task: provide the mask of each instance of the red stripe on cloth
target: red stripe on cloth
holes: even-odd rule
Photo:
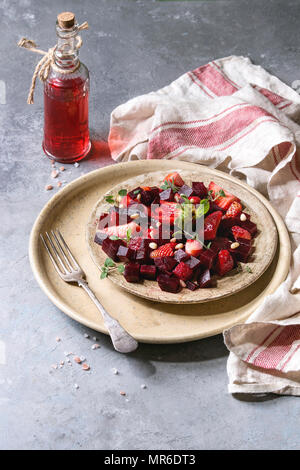
[[[200,83],[196,80],[195,79],[192,74],[192,72],[188,72],[188,75],[193,82],[199,87],[200,87],[203,92],[208,96],[211,98],[215,98],[213,96],[206,91]]]
[[[272,153],[275,164],[275,168],[277,166],[278,162],[276,156],[276,154],[274,148],[271,149],[271,153]]]
[[[196,69],[192,71],[193,75],[217,96],[224,96],[231,95],[238,90],[232,85],[222,74],[211,65],[207,64]]]
[[[263,340],[263,341],[250,352],[248,356],[245,360],[247,362],[249,362],[251,358],[258,349],[262,347],[271,336],[274,332],[280,328],[282,327],[278,325],[273,329],[271,331]]]
[[[300,345],[298,345],[293,352],[287,359],[282,366],[281,365],[280,371],[284,371],[283,370],[290,361],[292,358],[296,353],[299,350],[300,346]]]
[[[230,82],[235,88],[236,86],[236,89],[240,89],[241,88],[238,84],[228,77],[228,76],[224,71],[217,63],[218,62],[213,61],[212,64],[216,67],[217,67],[220,72],[226,80]]]
[[[219,113],[215,114],[208,118],[190,121],[171,121],[163,123],[159,125],[152,129],[151,133],[155,132],[159,128],[171,125],[184,125],[201,123],[202,122],[206,122],[218,117],[232,109],[238,107],[240,108],[245,106],[249,106],[249,104],[247,103],[238,103],[230,107],[225,109]]]
[[[246,136],[251,133],[258,127],[262,124],[266,123],[267,122],[277,122],[276,118],[271,118],[273,119],[266,119],[258,123],[253,127],[239,137],[235,140],[226,146],[219,149],[220,151],[225,150],[234,145],[240,140]]]
[[[273,92],[268,89],[259,87],[260,86],[254,85],[253,87],[258,90],[258,91],[272,102],[272,104],[277,105],[285,101],[286,101],[286,99],[279,95]]]
[[[172,128],[164,129],[153,137],[149,142],[148,151],[148,158],[162,158],[172,152],[183,146],[196,146],[202,148],[207,148],[220,145],[231,139],[245,129],[256,120],[262,117],[271,116],[275,121],[275,118],[264,109],[254,106],[249,106],[244,108],[233,111],[221,119],[206,125],[189,128]]]
[[[253,362],[255,366],[267,369],[276,369],[277,366],[288,353],[289,352],[293,342],[300,339],[300,325],[292,326],[286,326],[280,334],[257,356]]]

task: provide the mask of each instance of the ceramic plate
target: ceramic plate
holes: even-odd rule
[[[153,343],[176,343],[190,341],[217,334],[235,324],[244,322],[253,311],[259,306],[266,296],[274,292],[286,277],[290,264],[291,252],[289,236],[281,218],[268,201],[257,192],[242,183],[238,183],[259,199],[271,214],[277,227],[279,242],[274,259],[263,275],[255,282],[238,293],[212,302],[189,304],[175,304],[155,302],[130,294],[108,279],[100,281],[98,269],[88,253],[86,242],[86,227],[93,208],[101,196],[110,190],[115,185],[136,176],[143,175],[155,171],[161,171],[166,174],[176,169],[201,172],[203,167],[185,162],[153,160],[149,161],[138,161],[109,166],[89,173],[70,183],[51,198],[39,214],[31,232],[29,250],[30,262],[35,278],[49,299],[62,311],[73,319],[93,329],[107,334],[101,315],[84,291],[79,287],[64,283],[57,275],[46,252],[40,242],[39,234],[57,227],[61,230],[72,250],[86,273],[88,283],[106,309],[140,342]],[[208,177],[212,179],[219,177],[229,182],[236,180],[218,171],[206,169]]]
[[[233,270],[223,277],[218,279],[215,287],[191,291],[186,288],[175,294],[162,291],[157,282],[148,280],[138,283],[128,283],[122,274],[115,270],[109,274],[109,279],[130,293],[157,302],[180,303],[194,303],[205,302],[222,298],[237,292],[247,287],[254,282],[263,274],[270,264],[275,254],[277,245],[277,229],[272,217],[262,201],[249,191],[247,187],[240,184],[240,181],[232,179],[229,181],[218,174],[212,174],[206,167],[198,166],[196,171],[177,169],[186,184],[191,185],[192,181],[202,181],[207,185],[212,180],[226,190],[240,198],[244,207],[246,207],[245,211],[251,215],[251,220],[257,224],[258,232],[253,241],[254,253],[246,264],[241,263],[242,271]],[[87,228],[87,239],[88,249],[95,264],[101,269],[107,256],[99,245],[94,242],[98,216],[107,211],[112,207],[105,201],[105,195],[111,195],[115,197],[120,189],[125,189],[129,191],[139,186],[160,186],[167,173],[159,171],[131,178],[114,187],[99,199],[92,212]]]

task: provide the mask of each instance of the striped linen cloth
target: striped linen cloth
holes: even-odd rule
[[[138,159],[177,159],[207,165],[229,173],[244,180],[267,197],[284,219],[290,234],[293,253],[293,262],[287,279],[273,294],[268,296],[245,324],[238,325],[224,332],[225,343],[230,351],[228,362],[229,393],[260,393],[271,392],[281,394],[300,395],[300,173],[299,149],[300,141],[300,97],[295,91],[259,66],[254,65],[245,57],[230,56],[209,63],[185,74],[164,88],[135,98],[119,106],[112,112],[109,142],[112,156],[117,162]]]

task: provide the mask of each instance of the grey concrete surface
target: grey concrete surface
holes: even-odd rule
[[[6,84],[6,104],[0,104],[1,278],[0,351],[0,449],[298,449],[300,444],[299,420],[300,400],[292,397],[262,396],[232,396],[228,394],[226,369],[227,351],[220,336],[187,344],[164,346],[142,345],[134,355],[126,357],[114,352],[107,337],[98,333],[99,350],[91,351],[92,339],[86,339],[83,333],[96,334],[70,319],[53,306],[38,286],[30,270],[27,251],[30,230],[38,213],[57,189],[45,193],[44,186],[50,183],[50,164],[41,149],[43,118],[41,84],[37,86],[34,106],[26,105],[26,98],[37,56],[15,46],[21,36],[32,38],[44,49],[56,43],[54,24],[57,13],[64,10],[74,11],[79,21],[88,20],[91,30],[82,33],[84,44],[79,55],[91,72],[90,124],[94,147],[92,155],[77,168],[69,166],[63,176],[67,182],[102,165],[112,164],[105,142],[109,127],[109,113],[115,106],[138,94],[157,89],[184,73],[212,59],[233,54],[247,55],[289,84],[300,77],[299,65],[300,53],[299,28],[300,2],[296,0],[222,0],[218,1],[51,0],[0,0],[1,43],[0,48],[0,79]],[[51,369],[51,365],[65,359],[64,352],[70,351],[86,356],[91,368],[89,373],[67,365],[60,369]],[[114,375],[111,368],[118,368],[120,375]],[[120,396],[120,389],[127,393],[126,397]]]

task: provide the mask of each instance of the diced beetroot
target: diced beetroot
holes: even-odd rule
[[[136,262],[143,264],[147,264],[152,261],[151,260],[150,255],[151,250],[149,247],[150,242],[151,244],[151,240],[142,238],[139,247],[135,249],[133,249],[134,253],[134,258]]]
[[[128,193],[127,195],[132,199],[136,199],[137,195],[141,192],[142,188],[141,187],[137,187],[135,188],[129,192]]]
[[[174,193],[171,188],[168,189],[163,191],[159,194],[160,200],[162,200],[172,202],[174,201]]]
[[[94,242],[100,245],[102,245],[104,240],[109,237],[107,235],[107,234],[101,231],[96,231],[94,239]]]
[[[206,198],[208,191],[206,187],[203,182],[192,182],[192,187],[194,195],[200,197],[201,199]]]
[[[216,253],[223,249],[231,250],[230,249],[230,247],[232,243],[233,242],[226,237],[217,237],[212,243],[210,247],[211,250],[216,252]]]
[[[140,274],[142,278],[150,280],[155,280],[156,278],[157,270],[156,266],[150,265],[141,265],[140,268]]]
[[[233,269],[234,265],[234,261],[229,251],[227,250],[221,250],[218,254],[216,266],[216,272],[221,276],[225,275],[225,274]]]
[[[112,258],[115,261],[119,261],[117,254],[118,251],[120,246],[125,246],[125,242],[122,240],[116,239],[118,240],[112,240],[108,237],[102,241],[102,250],[106,253],[108,257]]]
[[[237,217],[225,218],[225,217],[221,220],[219,228],[219,233],[223,234],[224,235],[229,235],[231,232],[231,228],[236,225],[239,225],[241,222],[239,218]]]
[[[167,274],[162,273],[157,277],[157,281],[161,290],[172,293],[178,293],[181,287],[180,284],[180,280],[176,277],[171,277]]]
[[[205,249],[200,253],[199,258],[199,259],[201,263],[205,268],[210,269],[212,268],[217,255],[218,254],[214,251],[210,249]]]
[[[120,245],[117,252],[117,257],[118,257],[120,261],[128,263],[127,262],[134,260],[134,253],[130,248],[126,246]]]
[[[171,273],[172,271],[178,263],[177,262],[174,258],[175,257],[157,257],[159,258],[154,258],[154,263],[161,272],[167,273]]]
[[[219,206],[214,202],[213,201],[209,201],[210,206],[209,210],[209,214],[210,213],[218,211],[222,211],[225,215],[225,210]]]
[[[190,259],[185,262],[185,264],[189,266],[193,271],[197,269],[201,266],[201,261],[198,259],[192,256],[191,255]]]
[[[175,251],[174,258],[179,264],[181,261],[185,261],[189,259],[190,257],[184,250],[180,249],[176,250]]]
[[[212,286],[212,279],[211,274],[209,269],[207,269],[200,275],[198,279],[198,283],[200,288],[207,288]]]
[[[137,263],[128,263],[125,267],[124,272],[124,276],[127,282],[136,283],[134,282],[139,282],[140,278],[140,265]]]
[[[180,262],[173,271],[174,274],[180,279],[184,281],[190,280],[193,275],[193,271],[186,263],[182,262]]]
[[[216,236],[218,228],[222,218],[223,213],[221,211],[217,211],[210,214],[205,218],[204,223],[204,239],[207,240],[213,240]]]
[[[238,248],[232,250],[232,252],[237,261],[246,262],[248,259],[252,251],[252,244],[250,240],[242,239],[237,238],[237,242],[240,244]]]
[[[252,237],[256,234],[257,230],[257,225],[253,222],[248,219],[246,221],[242,222],[240,222],[240,226],[244,229],[248,231],[251,235]]]
[[[191,196],[192,194],[193,196],[193,189],[189,186],[185,184],[183,185],[182,185],[179,191],[180,194],[184,194],[187,197]]]
[[[154,200],[159,194],[159,188],[155,187],[152,188],[147,190],[142,189],[140,193],[141,197],[140,202],[146,206],[148,207],[152,204]]]
[[[198,289],[199,287],[200,286],[195,283],[196,282],[190,281],[186,281],[186,286],[189,290],[194,291]]]

